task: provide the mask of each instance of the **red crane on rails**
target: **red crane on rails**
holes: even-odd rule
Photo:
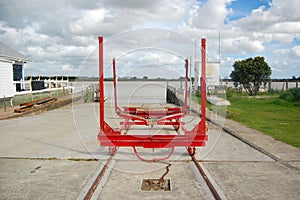
[[[194,155],[196,151],[196,147],[200,147],[205,146],[207,139],[208,141],[206,122],[206,68],[206,39],[202,37],[201,44],[202,59],[201,98],[201,119],[195,127],[189,130],[185,127],[185,123],[181,119],[186,115],[187,99],[188,65],[188,59],[185,60],[185,67],[186,67],[184,103],[183,107],[167,107],[160,109],[152,110],[146,107],[124,106],[122,110],[118,105],[116,87],[116,62],[114,58],[113,60],[114,90],[114,105],[116,113],[125,120],[120,123],[120,127],[116,130],[109,125],[105,120],[104,113],[104,55],[103,48],[104,38],[100,36],[98,37],[99,45],[99,93],[100,115],[100,126],[98,135],[98,139],[101,146],[108,146],[111,154],[115,154],[117,147],[133,147],[135,153],[141,160],[150,161],[148,162],[168,159],[172,154],[175,147],[187,147],[188,151],[191,155]],[[173,126],[176,133],[180,128],[184,134],[132,134],[122,133],[123,130],[129,130],[134,125],[144,125],[148,126],[163,125],[168,125]],[[151,148],[172,148],[168,156],[163,158],[155,158],[150,160],[146,160],[139,156],[136,150],[136,147]]]

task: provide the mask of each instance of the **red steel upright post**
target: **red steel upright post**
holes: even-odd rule
[[[103,37],[101,36],[98,37],[99,45],[99,92],[100,112],[99,110],[100,116],[100,132],[103,133],[104,129],[104,123],[105,125],[104,118],[104,68],[103,51]]]
[[[201,91],[201,100],[202,98],[201,105],[201,113],[202,113],[201,117],[201,121],[204,125],[205,127],[206,117],[206,39],[204,38],[202,38],[201,43],[202,61],[202,74]]]

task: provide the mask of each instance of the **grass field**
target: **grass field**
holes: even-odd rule
[[[294,146],[300,148],[300,102],[298,101],[290,102],[283,99],[280,99],[278,95],[265,96],[261,96],[250,98],[248,96],[235,93],[231,93],[226,98],[231,102],[231,106],[223,107],[218,107],[217,109],[221,114],[225,114],[227,118],[234,120],[264,133],[265,134],[269,135],[275,139],[286,143]]]

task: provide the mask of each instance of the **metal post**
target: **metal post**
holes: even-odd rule
[[[206,118],[206,39],[204,38],[202,38],[201,42],[202,60],[202,80],[201,87],[202,85],[201,102],[201,111],[202,113],[201,118],[201,122],[205,123]]]
[[[180,88],[182,91],[182,80],[180,80]]]
[[[6,101],[5,94],[3,99],[4,103],[4,112],[6,112]]]
[[[38,70],[38,81],[40,81],[40,70]],[[39,93],[39,97],[41,100],[42,96],[41,91],[39,87],[40,92]],[[40,84],[40,83],[39,82],[39,84]]]
[[[68,89],[68,94],[71,94],[72,92],[71,88],[70,90],[69,78],[69,74],[67,77],[67,89],[68,87],[67,91]]]
[[[185,78],[185,94],[184,99],[185,97],[184,102],[184,104],[183,108],[185,113],[186,113],[187,102],[188,88],[188,66],[189,68],[188,63],[188,59],[186,59],[185,62],[186,71]]]
[[[194,88],[195,86],[197,87],[193,89],[197,90],[198,88],[198,71],[196,67],[196,63],[197,53],[197,40],[195,40],[195,48],[194,63]]]
[[[58,98],[58,76],[56,74],[56,82],[55,80],[56,88],[56,95]]]
[[[91,101],[94,102],[95,102],[95,84],[91,84]]]
[[[114,89],[114,101],[115,111],[117,112],[121,110],[118,108],[117,99],[117,88],[116,90],[117,84],[117,80],[116,67],[115,58],[113,58],[113,73]]]
[[[192,70],[192,67],[191,62],[192,64],[191,60],[192,61],[190,56],[190,72],[189,70],[190,78],[190,82],[189,80],[190,85],[189,90],[190,88],[189,92],[190,92],[189,98],[190,96],[189,101],[189,108],[190,106],[189,110],[190,114],[191,112],[191,108],[192,94],[192,78],[191,74]]]
[[[31,101],[33,101],[33,96],[32,89],[33,91],[32,86],[32,71],[30,68],[30,89]]]
[[[104,76],[103,71],[104,73],[103,63],[104,65],[103,56],[103,37],[101,36],[98,37],[99,45],[99,95],[100,109],[99,113],[100,117],[100,132],[103,132],[104,130]]]
[[[50,76],[48,81],[49,85],[50,97],[52,97],[52,87],[51,76]]]

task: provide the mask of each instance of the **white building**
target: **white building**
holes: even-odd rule
[[[24,64],[29,61],[32,61],[22,54],[16,50],[13,49],[8,46],[0,41],[0,98],[8,98],[12,97],[17,93],[15,92],[20,91],[25,88],[24,87],[21,83],[14,84],[14,81],[17,81],[24,80]]]
[[[207,86],[216,85],[220,85],[220,62],[207,62],[206,65],[206,84]],[[196,88],[201,86],[201,62],[196,62],[195,73],[195,81],[194,85]]]

